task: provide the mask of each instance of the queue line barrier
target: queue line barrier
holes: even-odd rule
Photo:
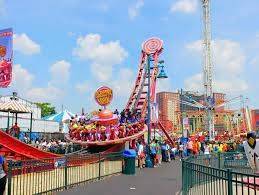
[[[44,194],[50,194],[53,192],[65,190],[70,188],[84,183],[88,183],[100,180],[105,177],[112,175],[117,174],[122,172],[123,161],[123,157],[121,152],[117,153],[118,152],[106,154],[102,153],[59,157],[61,158],[39,160],[9,161],[8,165],[7,184],[6,195],[21,195]]]
[[[259,175],[255,173],[249,166],[249,164],[245,154],[238,152],[228,152],[224,153],[213,154],[209,156],[204,155],[192,156],[187,158],[182,161],[182,194],[185,195],[193,194],[202,195],[219,195],[246,195],[259,194]]]

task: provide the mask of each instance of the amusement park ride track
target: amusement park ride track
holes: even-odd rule
[[[154,63],[154,67],[151,67],[150,82],[150,90],[151,88],[150,96],[150,100],[152,105],[155,101],[156,91],[156,83],[158,72],[158,65],[159,55],[162,53],[163,49],[162,45],[162,41],[156,38],[152,38],[147,41],[143,45],[143,50],[142,48],[140,59],[138,72],[134,87],[127,104],[126,106],[126,110],[131,110],[140,112],[141,114],[142,119],[145,119],[147,114],[148,95],[148,78],[146,66],[148,54],[151,58]],[[173,144],[173,142],[170,136],[160,121],[154,119],[150,122],[152,122],[152,126],[151,127],[155,129],[156,128],[162,130],[165,135],[170,143]],[[144,52],[146,51],[150,51],[150,53],[148,52]],[[160,46],[158,42],[160,42]]]
[[[150,82],[150,98],[151,104],[155,102],[156,88],[156,82],[158,71],[158,62],[159,56],[163,50],[163,43],[160,39],[156,38],[151,38],[143,44],[143,50],[142,48],[140,59],[137,77],[133,89],[126,106],[125,110],[137,111],[141,113],[141,117],[144,121],[147,115],[148,95],[148,77],[146,65],[148,54],[153,62],[154,67],[151,67]],[[42,151],[26,144],[10,136],[2,131],[0,131],[0,154],[3,153],[11,155],[15,159],[27,159],[25,158],[35,159],[54,158],[59,156],[54,154]],[[110,147],[110,148],[103,152],[104,154],[110,152],[118,151],[119,145],[121,149],[121,147],[126,141],[131,140],[137,139],[138,137],[143,135],[146,130],[146,128],[140,132],[132,136],[125,138],[109,141],[100,142],[86,143],[86,145],[94,145],[98,146],[109,145],[114,145]],[[173,143],[168,133],[163,126],[160,121],[154,120],[150,123],[152,123],[151,128],[158,129],[162,130],[167,138],[172,145]],[[76,143],[76,141],[70,140]],[[150,53],[147,51],[151,51]]]

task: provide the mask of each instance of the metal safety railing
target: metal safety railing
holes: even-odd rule
[[[83,183],[86,183],[102,179],[104,177],[122,172],[123,160],[121,153],[115,153],[105,154],[100,153],[96,154],[92,154],[73,156],[66,156],[53,159],[37,160],[15,161],[17,162],[9,161],[9,168],[8,173],[6,195],[20,195],[43,194],[51,194],[51,192],[59,191],[64,190]]]
[[[241,153],[220,153],[218,154],[213,154],[209,156],[202,155],[198,156],[194,156],[187,158],[182,161],[182,194],[185,195],[189,194],[206,195],[219,195],[232,195],[259,194],[259,175],[256,175],[253,171],[249,166],[245,154]]]

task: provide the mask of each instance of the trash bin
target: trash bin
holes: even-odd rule
[[[129,149],[130,150],[125,150],[123,153],[124,160],[123,169],[123,174],[132,175],[136,174],[135,173],[135,166],[136,152],[135,150]]]

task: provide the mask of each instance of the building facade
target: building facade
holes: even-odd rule
[[[185,91],[182,91],[175,92],[163,92],[157,93],[157,99],[159,120],[160,120],[167,130],[174,130],[180,132],[182,125],[181,120],[188,118],[188,123],[190,124],[185,124],[185,126],[188,126],[188,130],[192,133],[203,131],[205,127],[205,111],[202,107],[197,105],[204,105],[204,95],[197,92]],[[223,104],[226,100],[226,95],[223,93],[213,93],[213,102],[215,106],[213,113],[215,131],[220,134],[224,133],[226,131],[233,132],[231,133],[236,134],[242,131],[241,123],[242,113],[237,113],[233,110],[225,110],[224,104]],[[259,128],[259,109],[258,111],[258,130]]]
[[[222,93],[213,93],[213,98],[216,109],[215,107],[215,111],[223,111],[225,109],[224,105],[222,105],[226,100],[226,94]]]
[[[179,93],[171,92],[160,92],[159,94],[158,92],[156,98],[157,96],[158,112],[158,117],[160,122],[164,125],[165,129],[169,131],[172,130],[176,130],[179,124],[179,121],[178,114],[180,110],[180,95]]]

